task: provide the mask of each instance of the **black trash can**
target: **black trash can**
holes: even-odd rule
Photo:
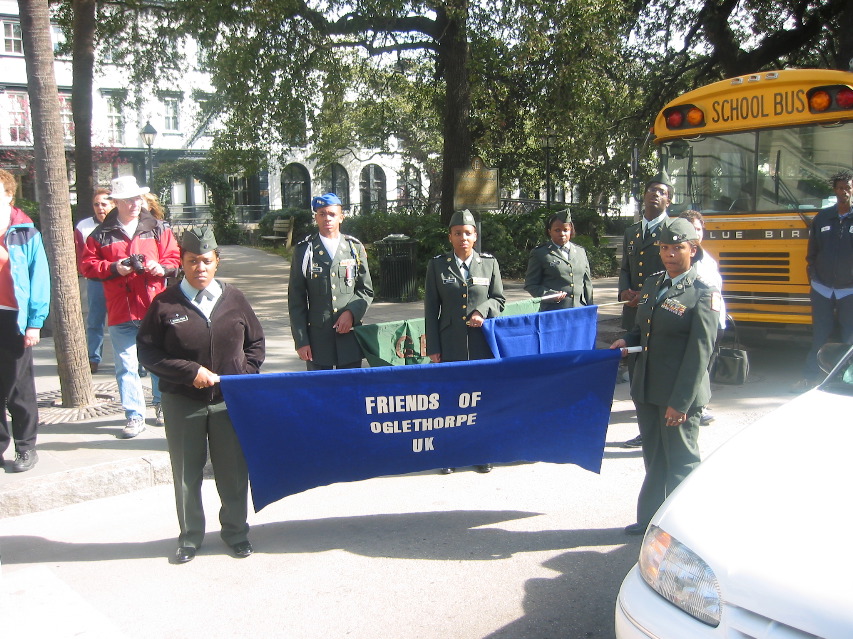
[[[417,279],[417,242],[404,235],[390,235],[374,243],[379,261],[379,298],[387,301],[404,302],[415,301],[417,297],[418,284]]]

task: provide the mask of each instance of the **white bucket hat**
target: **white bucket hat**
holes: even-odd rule
[[[112,199],[127,199],[136,197],[150,192],[149,187],[140,187],[137,182],[135,176],[122,176],[111,180],[111,193],[109,197]]]

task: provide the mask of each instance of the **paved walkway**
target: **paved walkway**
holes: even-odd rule
[[[148,428],[141,435],[131,440],[118,439],[125,422],[117,397],[112,356],[107,338],[102,366],[93,379],[97,392],[104,400],[97,410],[89,411],[84,419],[77,419],[80,412],[54,407],[60,387],[53,338],[44,338],[35,349],[35,370],[41,420],[38,443],[39,462],[34,469],[25,473],[0,473],[0,519],[172,482],[164,429],[153,427],[153,410],[149,410]],[[218,276],[240,288],[251,302],[264,328],[267,340],[267,358],[262,370],[266,373],[304,370],[304,365],[296,356],[290,330],[286,304],[289,264],[280,257],[250,247],[228,246],[223,248]],[[423,316],[422,302],[403,303],[375,302],[369,310],[364,323],[376,323]],[[599,345],[604,346],[618,332],[619,305],[601,306],[599,313]],[[616,300],[617,277],[595,281],[596,302],[602,305]],[[505,281],[506,298],[510,301],[528,298],[519,281]],[[145,378],[144,383],[150,386],[150,378]],[[6,451],[7,463],[11,451]]]

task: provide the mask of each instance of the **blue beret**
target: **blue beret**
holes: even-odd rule
[[[342,202],[336,194],[331,192],[323,195],[313,197],[311,204],[312,210],[316,211],[320,208],[332,205],[342,205]]]

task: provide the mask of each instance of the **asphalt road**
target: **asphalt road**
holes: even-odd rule
[[[621,528],[634,521],[634,505],[643,474],[641,452],[618,447],[638,432],[626,384],[618,384],[602,472],[596,475],[573,466],[538,463],[502,466],[487,475],[466,471],[447,476],[426,473],[326,486],[287,498],[249,517],[256,554],[244,561],[229,556],[217,533],[218,499],[212,482],[204,482],[209,534],[197,559],[183,566],[169,564],[177,531],[171,486],[162,486],[43,512],[0,520],[0,618],[6,631],[37,638],[94,637],[283,637],[305,639],[347,639],[613,638],[613,608],[620,581],[636,559],[640,539],[625,536]],[[704,456],[747,425],[791,398],[785,391],[797,377],[805,351],[776,343],[751,351],[752,377],[743,387],[716,387],[712,406],[718,419],[700,434]],[[545,401],[559,401],[559,393],[544,394]]]

